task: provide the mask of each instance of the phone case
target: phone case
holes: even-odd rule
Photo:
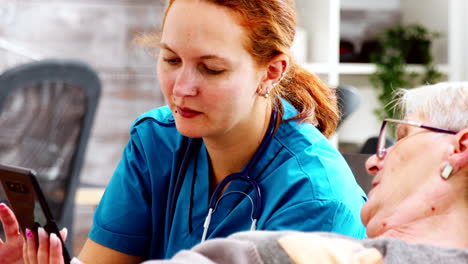
[[[12,166],[2,165],[0,163],[0,180],[3,191],[19,223],[21,230],[24,236],[26,228],[30,229],[37,234],[38,227],[42,226],[48,233],[55,233],[61,241],[64,260],[64,263],[70,263],[70,256],[61,237],[58,227],[52,215],[44,195],[36,178],[36,173],[30,169]]]

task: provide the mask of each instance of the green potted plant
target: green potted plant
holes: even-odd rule
[[[376,64],[376,71],[369,77],[370,81],[374,88],[378,89],[378,99],[381,105],[375,112],[379,119],[386,117],[395,117],[400,114],[394,111],[394,90],[401,88],[410,88],[425,84],[431,84],[441,80],[442,74],[435,69],[430,47],[433,39],[439,37],[438,33],[428,31],[424,26],[418,24],[406,25],[398,24],[386,30],[376,37],[380,44],[378,49],[372,52],[370,58],[372,63]],[[414,63],[421,64],[423,68],[423,73],[408,72],[406,67],[408,63]]]

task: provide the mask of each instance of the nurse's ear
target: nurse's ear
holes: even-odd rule
[[[270,88],[270,89],[274,87],[274,86],[282,81],[287,70],[289,65],[289,57],[285,54],[280,54],[273,57],[273,58],[267,65],[266,69],[266,73],[265,77],[262,81],[263,85]]]

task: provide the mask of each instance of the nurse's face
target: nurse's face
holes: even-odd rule
[[[174,115],[177,128],[181,134],[191,137],[217,137],[222,136],[255,120],[249,120],[254,105],[257,100],[256,90],[260,83],[262,76],[252,57],[245,49],[243,45],[246,39],[245,33],[229,10],[203,1],[183,0],[177,0],[168,12],[161,40],[162,47],[158,59],[158,76],[164,96]]]

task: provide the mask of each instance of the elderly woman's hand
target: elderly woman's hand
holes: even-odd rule
[[[62,249],[60,241],[55,234],[49,235],[45,232],[43,228],[39,228],[38,232],[39,238],[39,247],[36,246],[36,241],[34,233],[29,230],[26,232],[27,240],[27,244],[25,241],[22,235],[21,235],[18,222],[12,210],[3,203],[0,203],[0,220],[2,223],[5,236],[5,241],[0,240],[0,263],[17,264],[63,264]],[[67,230],[64,229],[60,232],[64,242],[67,236]],[[70,262],[73,264],[84,264],[75,258]]]
[[[37,236],[30,230],[26,230],[26,242],[23,246],[23,252],[24,264],[65,264],[63,260],[62,251],[62,246],[60,240],[55,233],[49,234],[41,227],[38,228]],[[65,241],[67,236],[67,231],[65,229],[60,232],[62,237],[63,241]],[[75,258],[71,260],[71,264],[83,264],[82,262]]]
[[[0,240],[0,260],[2,260],[2,263],[17,264],[22,264],[23,262],[22,250],[24,242],[23,237],[20,232],[18,223],[14,214],[4,203],[0,203],[0,220],[2,223],[5,236],[5,241]]]
[[[54,234],[48,235],[45,230],[39,226],[37,236],[30,230],[26,230],[26,243],[23,247],[23,255],[25,264],[64,264],[62,253],[62,248],[61,243],[58,237]]]

